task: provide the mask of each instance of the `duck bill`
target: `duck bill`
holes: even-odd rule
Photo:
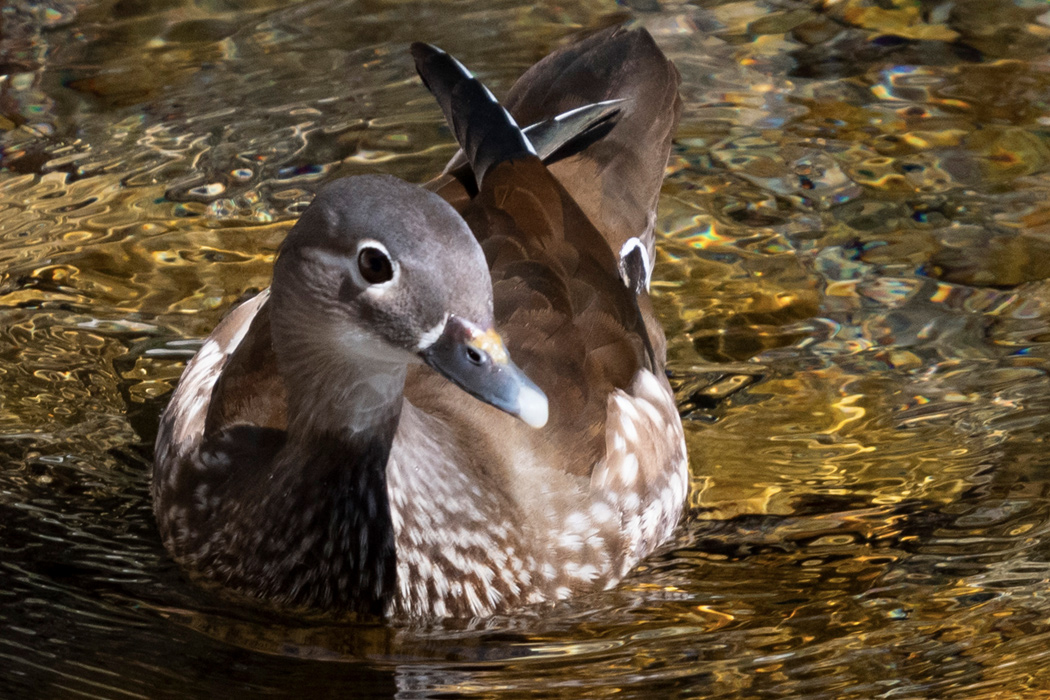
[[[424,362],[448,379],[478,399],[519,418],[531,427],[540,428],[546,424],[548,417],[548,403],[545,395],[511,360],[501,339],[494,329],[483,330],[474,324],[456,316],[450,316],[440,336],[419,353]]]

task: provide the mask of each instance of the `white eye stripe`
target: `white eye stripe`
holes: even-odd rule
[[[440,322],[431,329],[422,334],[417,345],[417,350],[422,351],[430,347],[442,334],[449,317],[447,311]]]

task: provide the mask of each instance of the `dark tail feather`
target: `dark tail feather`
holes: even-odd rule
[[[611,131],[615,124],[624,100],[608,100],[573,109],[546,120],[532,124],[523,128],[524,133],[534,148],[538,157],[547,165],[579,153]],[[446,173],[469,167],[466,157],[460,149],[444,168]]]
[[[454,58],[440,49],[424,43],[414,43],[411,48],[418,72],[424,83],[436,98],[448,123],[471,165],[479,186],[489,168],[503,161],[536,154],[533,146],[506,109],[501,106],[488,89]]]
[[[586,105],[533,124],[523,130],[535,147],[540,158],[548,165],[581,152],[611,131],[621,110],[622,99],[614,99]]]

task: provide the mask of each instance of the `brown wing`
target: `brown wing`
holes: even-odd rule
[[[629,31],[615,26],[554,52],[530,68],[514,85],[504,103],[519,124],[530,124],[583,105],[613,99],[624,99],[613,129],[581,153],[551,165],[550,170],[618,253],[630,237],[638,236],[653,255],[653,215],[682,106],[678,91],[681,76],[644,29]]]
[[[228,343],[229,353],[224,362],[218,366],[201,435],[200,458],[204,464],[240,464],[254,467],[264,463],[272,457],[284,442],[286,425],[286,396],[284,383],[277,370],[276,357],[272,349],[268,300],[268,293],[253,301],[252,308],[237,307],[241,314],[236,320],[232,312],[225,323],[231,323],[228,333],[240,337],[234,342]],[[216,335],[224,328],[221,324],[206,342],[222,342]]]
[[[252,319],[249,327],[240,343],[228,359],[215,385],[206,421],[205,435],[210,436],[229,426],[249,424],[265,428],[284,429],[286,425],[286,411],[285,388],[277,369],[276,357],[272,347],[268,304],[263,304]]]
[[[504,103],[520,125],[536,123],[582,106],[608,100],[621,100],[613,129],[573,156],[555,162],[547,168],[604,237],[616,256],[631,237],[638,237],[652,262],[655,249],[654,227],[656,206],[675,130],[681,117],[682,104],[678,90],[681,76],[644,29],[630,31],[614,26],[554,52],[530,68],[514,85]],[[446,174],[427,184],[462,212],[469,202],[472,192],[463,186],[463,179]],[[662,364],[666,343],[647,294],[635,298],[649,333],[655,356]]]
[[[616,257],[599,232],[537,157],[504,161],[488,172],[481,193],[466,206],[462,213],[484,248],[492,273],[496,324],[515,361],[548,395],[551,414],[547,429],[538,432],[521,424],[507,424],[508,442],[532,444],[539,455],[551,449],[567,472],[587,477],[606,451],[606,412],[609,393],[618,388],[627,389],[639,369],[650,365],[646,334],[631,291],[620,280]],[[405,395],[414,403],[428,411],[436,395],[428,372],[412,374]],[[484,431],[483,424],[499,419],[491,412],[471,407],[462,411],[479,424],[475,433]],[[442,399],[443,410],[457,410]]]
[[[595,33],[583,40],[553,52],[526,71],[513,86],[503,103],[521,126],[538,123],[582,106],[610,100],[620,100],[613,128],[582,151],[548,166],[552,173],[618,253],[629,238],[639,237],[652,257],[655,207],[683,104],[678,92],[681,76],[644,29],[630,31],[618,26]],[[427,184],[459,209],[473,193],[455,177],[445,174]]]

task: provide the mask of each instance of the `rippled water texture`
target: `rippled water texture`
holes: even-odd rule
[[[801,698],[1036,698],[1050,692],[1050,380],[1050,6],[1043,0],[839,0],[556,2],[363,0],[280,3],[275,0],[18,0],[0,5],[0,693],[6,697],[231,697],[285,693],[311,697],[558,696]],[[397,629],[278,619],[221,605],[187,581],[161,549],[148,501],[149,459],[158,415],[195,344],[240,295],[266,286],[276,245],[321,182],[344,174],[383,171],[420,181],[437,171],[454,150],[436,108],[413,74],[405,47],[414,39],[438,43],[474,67],[499,95],[524,69],[574,33],[623,20],[648,27],[681,68],[686,106],[661,204],[656,300],[669,334],[672,376],[687,424],[695,490],[677,541],[614,591],[483,623]]]

